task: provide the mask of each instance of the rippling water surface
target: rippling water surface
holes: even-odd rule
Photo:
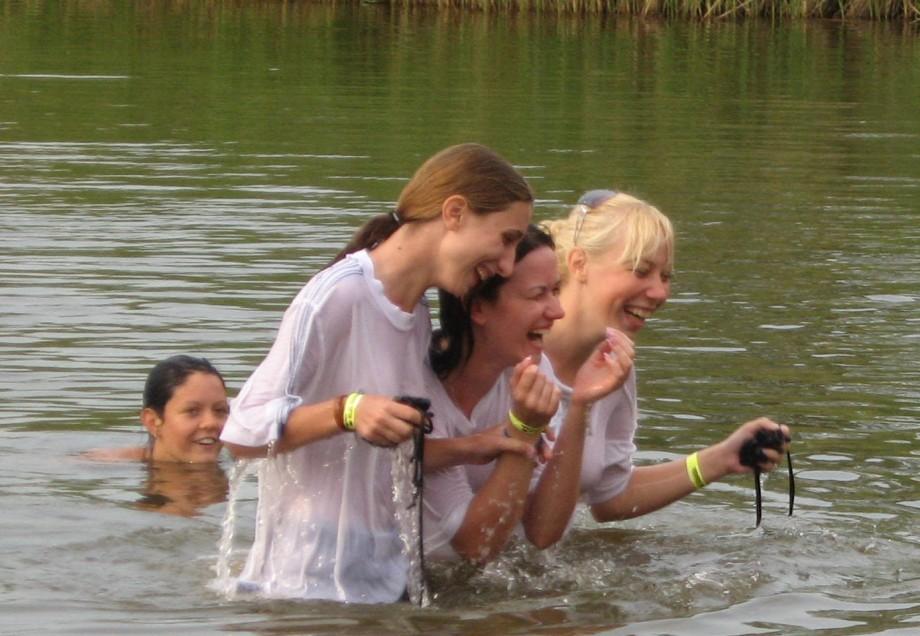
[[[696,24],[390,11],[378,5],[330,8],[294,3],[14,2],[0,9],[0,598],[2,633],[576,633],[635,634],[920,633],[920,247],[920,48],[915,31],[864,24]],[[539,218],[560,215],[585,188],[614,187],[648,198],[673,217],[679,237],[674,297],[639,339],[640,461],[660,461],[715,442],[744,420],[766,414],[795,428],[796,514],[786,517],[786,476],[779,472],[765,481],[764,524],[755,530],[751,478],[731,478],[647,518],[601,527],[582,517],[565,544],[541,554],[519,546],[483,571],[434,571],[432,608],[342,606],[330,603],[228,601],[212,588],[228,484],[223,472],[151,473],[139,466],[91,463],[78,457],[86,448],[143,443],[136,417],[144,375],[155,360],[177,351],[207,355],[237,389],[265,354],[286,303],[365,218],[391,206],[407,176],[429,153],[467,139],[487,142],[515,162],[537,189]],[[238,566],[251,536],[255,496],[251,480],[242,483],[231,565]]]

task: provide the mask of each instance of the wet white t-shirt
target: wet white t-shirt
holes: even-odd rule
[[[634,367],[620,388],[594,403],[591,409],[583,453],[580,489],[583,500],[590,505],[601,503],[618,495],[626,488],[633,470],[632,460],[636,450],[634,439],[637,426],[636,376]],[[572,389],[552,375],[562,394],[559,408],[549,425],[558,436],[566,417],[571,400]]]
[[[453,466],[426,474],[423,495],[423,526],[424,548],[426,556],[436,559],[459,559],[450,542],[460,527],[475,493],[480,489],[494,469],[495,461],[486,464]],[[430,438],[451,438],[467,436],[491,428],[504,421],[511,404],[509,380],[510,370],[502,374],[496,383],[474,408],[471,417],[467,418],[449,397],[441,382],[426,364],[425,373],[426,396],[432,401],[433,429]]]
[[[259,471],[259,498],[254,542],[239,580],[240,589],[253,589],[267,596],[373,603],[398,601],[406,592],[408,561],[396,521],[391,472],[394,451],[373,446],[351,433],[342,433],[263,461]],[[220,438],[225,442],[257,447],[277,439],[291,410],[300,405],[317,403],[355,391],[381,395],[422,394],[423,388],[422,370],[431,334],[428,306],[422,301],[410,315],[394,305],[385,296],[369,255],[363,250],[319,273],[303,288],[287,310],[270,353],[231,402],[231,413]]]
[[[580,486],[581,498],[590,506],[618,496],[626,487],[633,471],[632,459],[636,450],[634,439],[637,423],[636,376],[633,368],[622,387],[592,405],[583,453]],[[449,543],[462,523],[474,494],[482,487],[495,467],[494,461],[487,464],[456,466],[426,474],[424,497],[424,542],[426,556],[437,559],[459,559]],[[503,373],[497,382],[475,407],[471,417],[467,418],[448,396],[441,383],[430,368],[425,367],[426,394],[432,401],[433,431],[430,437],[453,438],[481,432],[503,422],[511,405],[510,369]],[[549,425],[558,435],[565,420],[573,391],[556,377],[548,358],[543,355],[538,368],[556,383],[562,394],[559,408]],[[535,487],[542,472],[543,464],[538,464],[530,487]]]

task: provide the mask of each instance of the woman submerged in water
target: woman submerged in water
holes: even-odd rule
[[[140,508],[181,515],[194,515],[201,507],[226,500],[227,479],[218,462],[222,446],[219,436],[230,412],[225,383],[219,371],[206,359],[187,355],[176,355],[157,363],[150,372],[145,383],[140,421],[148,433],[148,444],[138,447],[90,450],[83,455],[88,459],[104,461],[142,461],[148,463],[148,473],[142,499],[135,504]]]
[[[213,463],[218,461],[222,446],[219,436],[229,415],[229,404],[226,393],[226,385],[220,373],[207,359],[186,355],[176,355],[157,363],[150,372],[145,383],[140,421],[149,435],[146,446],[115,449],[97,449],[87,452],[87,457],[99,460],[198,463]]]

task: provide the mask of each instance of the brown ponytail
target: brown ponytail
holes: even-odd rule
[[[423,222],[438,218],[443,202],[452,195],[463,196],[474,213],[487,214],[504,210],[516,202],[533,203],[534,196],[530,186],[511,164],[489,148],[475,143],[466,143],[449,147],[437,153],[422,164],[401,192],[395,214],[382,214],[375,216],[358,229],[346,246],[336,255],[333,264],[351,253],[364,249],[371,249],[391,236],[404,223]]]

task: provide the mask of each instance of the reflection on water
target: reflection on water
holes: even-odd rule
[[[696,24],[396,11],[376,3],[338,8],[299,3],[125,3],[13,0],[0,9],[0,498],[0,593],[4,628],[12,631],[134,632],[361,633],[765,633],[813,631],[840,634],[911,630],[920,616],[920,507],[919,226],[920,54],[915,32],[886,24]],[[220,473],[192,475],[72,460],[85,449],[143,443],[135,421],[144,377],[152,362],[177,352],[205,355],[224,371],[232,393],[262,359],[289,299],[368,215],[388,208],[419,159],[448,144],[469,139],[490,143],[518,164],[536,188],[538,217],[557,216],[585,189],[613,186],[648,198],[672,216],[679,234],[674,297],[639,338],[640,461],[661,461],[714,442],[743,420],[765,413],[794,427],[797,488],[795,516],[786,518],[786,476],[769,477],[764,484],[764,524],[755,531],[750,476],[727,480],[649,517],[600,528],[585,516],[565,544],[545,554],[520,548],[481,571],[434,571],[432,609],[225,601],[213,588],[227,483]],[[241,480],[237,533],[224,549],[232,569],[253,539],[255,483]],[[140,491],[177,513],[156,515],[136,510]]]
[[[147,478],[142,491],[142,496],[135,504],[136,508],[183,516],[195,516],[205,507],[226,501],[228,490],[228,478],[219,464],[189,464],[160,462],[147,465]]]

